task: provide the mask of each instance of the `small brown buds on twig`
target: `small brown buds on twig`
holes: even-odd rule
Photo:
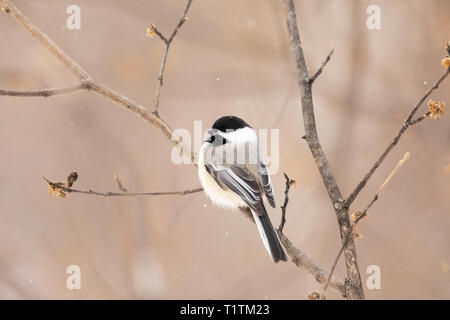
[[[351,219],[353,223],[360,220],[361,219],[365,216],[363,212],[359,211],[354,212],[351,216]]]
[[[450,68],[450,41],[448,41],[446,45],[446,48],[448,55],[442,59],[441,63],[444,67],[449,68]]]
[[[450,68],[450,57],[446,56],[448,57],[443,58],[441,62],[442,65],[447,68]]]
[[[156,30],[155,26],[152,22],[150,25],[151,26],[146,29],[146,34],[148,37],[152,37],[157,34],[156,33],[155,30]]]
[[[10,9],[8,7],[4,6],[1,7],[2,11],[3,11],[8,14],[9,12],[10,14]]]
[[[72,171],[74,172],[71,172],[67,179],[67,186],[68,188],[72,187],[73,183],[78,179],[78,173],[76,171]]]
[[[48,189],[49,195],[53,195],[60,198],[65,198],[67,194],[65,193],[67,192],[71,192],[71,189],[70,189],[78,177],[78,173],[76,171],[72,171],[67,178],[67,182],[53,182],[49,181],[46,177],[42,176],[42,177],[48,184]]]
[[[363,235],[362,234],[355,231],[354,233],[353,231],[353,239],[357,240],[359,239],[363,239]]]
[[[437,120],[442,116],[444,115],[446,102],[442,101],[443,102],[437,102],[430,99],[428,102],[429,113],[429,117],[433,119]]]
[[[308,300],[319,300],[321,299],[321,295],[317,292],[312,292],[307,295]]]
[[[65,187],[65,183],[64,182],[50,183],[49,181],[48,188],[49,195],[54,195],[60,198],[65,198],[66,196],[66,194],[61,187]]]

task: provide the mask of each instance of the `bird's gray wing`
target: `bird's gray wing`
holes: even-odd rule
[[[262,200],[259,178],[251,174],[245,166],[233,165],[223,165],[205,164],[206,169],[219,185],[225,190],[230,190],[238,195],[249,207],[254,221],[256,225],[265,247],[276,264],[279,261],[287,261],[287,256],[267,213]],[[268,183],[270,186],[270,177]]]
[[[260,161],[258,170],[259,172],[259,177],[262,188],[270,205],[274,208],[276,207],[274,198],[273,189],[269,173],[264,163]]]
[[[261,192],[259,184],[256,178],[247,170],[245,166],[233,165],[225,165],[205,164],[206,169],[214,179],[224,190],[228,189],[240,196],[243,201],[254,211],[259,215],[262,215],[265,211],[262,202]]]

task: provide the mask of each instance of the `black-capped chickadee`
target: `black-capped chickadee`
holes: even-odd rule
[[[266,249],[275,263],[279,261],[287,261],[287,256],[267,213],[263,200],[263,194],[271,206],[275,207],[272,185],[268,171],[265,165],[260,159],[257,134],[246,122],[236,116],[226,116],[217,119],[209,131],[209,137],[200,148],[198,160],[198,174],[205,193],[215,205],[226,208],[250,210]]]

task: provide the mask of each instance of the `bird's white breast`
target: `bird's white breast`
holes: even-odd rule
[[[220,187],[211,175],[206,170],[204,161],[205,157],[205,147],[208,145],[205,143],[200,149],[199,153],[198,162],[198,172],[199,178],[205,193],[211,200],[215,205],[219,206],[224,208],[235,209],[246,206],[245,202],[236,194],[230,191],[226,191]]]

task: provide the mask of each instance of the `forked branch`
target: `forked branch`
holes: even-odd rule
[[[362,212],[360,211],[355,212],[352,216],[353,223],[351,229],[352,231],[348,233],[334,261],[331,269],[324,286],[321,296],[322,299],[325,299],[327,290],[338,262],[341,256],[351,237],[357,236],[356,229],[357,224],[366,216],[368,211],[371,207],[379,198],[381,192],[389,182],[395,174],[406,161],[410,155],[408,151],[402,159],[401,159],[393,170],[380,187],[371,201]]]
[[[188,0],[186,7],[183,14],[180,19],[175,28],[169,37],[164,36],[162,32],[161,33],[153,23],[148,29],[147,34],[152,37],[155,34],[164,42],[165,46],[164,52],[162,58],[160,69],[158,76],[158,81],[156,89],[156,94],[154,100],[154,109],[153,113],[158,115],[159,111],[160,97],[160,91],[163,84],[163,80],[169,49],[172,42],[178,31],[187,19],[187,14],[189,10],[193,0]]]
[[[355,188],[353,192],[349,196],[346,201],[346,205],[349,206],[356,198],[360,192],[365,186],[374,173],[379,167],[393,148],[397,145],[400,139],[408,128],[420,122],[430,115],[429,111],[424,115],[414,120],[413,119],[418,110],[431,94],[435,90],[439,87],[442,82],[446,79],[450,72],[450,68],[447,68],[446,72],[437,80],[419,100],[412,109],[406,118],[402,126],[399,130],[397,134],[389,144],[378,159],[370,169],[369,171],[362,179]]]
[[[350,231],[351,226],[348,214],[348,208],[342,205],[344,201],[337,183],[330,167],[326,156],[320,143],[316,127],[312,93],[312,82],[308,74],[308,70],[304,56],[298,28],[295,8],[293,0],[284,0],[287,6],[287,24],[290,40],[292,55],[295,61],[296,65],[298,84],[301,96],[301,102],[305,133],[304,137],[307,142],[317,166],[337,217],[342,243],[344,243],[347,235]],[[364,294],[359,269],[354,242],[350,239],[345,250],[345,259],[349,284],[347,288],[346,297],[350,299],[364,299]],[[334,50],[332,50],[314,78],[313,80],[317,78],[323,68],[329,60]]]

